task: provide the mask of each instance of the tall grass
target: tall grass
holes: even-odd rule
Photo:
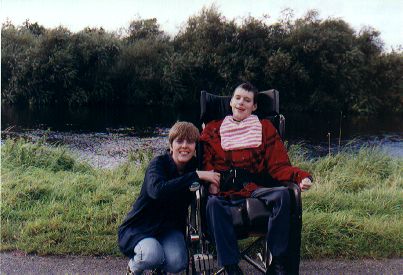
[[[119,255],[116,240],[117,227],[121,222],[140,191],[145,169],[150,159],[150,154],[142,152],[132,153],[127,162],[113,170],[97,169],[80,162],[63,147],[51,148],[38,144],[8,140],[1,147],[2,165],[1,170],[2,184],[1,219],[1,250],[10,250],[15,249],[42,254],[102,254]],[[365,147],[356,152],[345,150],[335,155],[313,160],[306,158],[301,148],[295,146],[290,148],[290,155],[294,164],[313,173],[316,182],[310,190],[303,193],[304,212],[303,217],[302,253],[304,258],[337,257],[359,258],[366,257],[403,257],[403,213],[401,207],[403,199],[403,160],[389,157],[376,148]]]
[[[401,208],[403,201],[403,159],[393,158],[387,155],[379,147],[363,147],[356,151],[346,148],[335,155],[309,161],[301,152],[301,148],[295,147],[290,149],[290,154],[296,165],[313,173],[315,182],[311,190],[303,193],[303,222],[302,253],[304,258],[333,257],[346,257],[350,258],[371,257],[403,257],[403,212]]]
[[[119,254],[116,244],[117,226],[123,219],[140,190],[143,178],[145,166],[149,158],[149,154],[142,154],[132,155],[128,162],[113,170],[94,169],[87,165],[79,162],[62,147],[54,148],[49,148],[42,145],[27,143],[21,140],[17,141],[8,140],[1,146],[2,162],[1,172],[2,180],[1,237],[1,250],[15,249],[42,254]],[[142,160],[141,164],[135,163],[138,155]]]

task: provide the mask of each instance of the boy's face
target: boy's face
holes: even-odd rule
[[[234,93],[233,97],[231,99],[230,105],[232,109],[233,117],[236,121],[241,121],[250,116],[257,108],[257,104],[254,103],[253,92],[250,92],[243,89],[237,89]]]

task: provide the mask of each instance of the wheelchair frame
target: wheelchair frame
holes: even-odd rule
[[[189,251],[190,267],[186,272],[188,274],[220,274],[224,272],[224,268],[217,269],[214,261],[213,252],[213,244],[211,244],[203,230],[202,199],[206,197],[207,191],[201,184],[195,183],[191,190],[194,191],[194,199],[189,207],[189,212],[187,232],[188,247]],[[285,133],[285,119],[283,115],[279,114],[279,92],[276,90],[270,90],[259,93],[257,98],[258,108],[255,113],[260,118],[269,118],[278,131],[280,136],[284,141]],[[248,234],[248,237],[259,237],[240,252],[241,258],[247,262],[260,272],[266,273],[271,263],[272,258],[265,238],[266,234]],[[232,113],[229,103],[231,97],[218,96],[202,91],[200,100],[201,104],[201,124],[206,123],[212,120],[221,118]],[[299,234],[290,240],[297,248],[294,263],[290,263],[297,267],[293,269],[293,274],[298,274],[300,253],[300,235],[302,224],[302,206],[300,188],[294,183],[288,182],[282,184],[288,187],[293,203],[294,210],[293,215],[295,217],[292,221]],[[261,252],[257,253],[257,259],[255,259],[248,254],[258,246],[260,242],[264,244],[261,248]],[[198,156],[200,167],[202,163],[203,145],[199,143],[198,150]],[[265,106],[265,108],[259,108],[259,106]]]

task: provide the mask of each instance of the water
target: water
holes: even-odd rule
[[[86,108],[82,107],[73,109],[56,107],[50,108],[39,108],[35,109],[6,106],[2,106],[1,131],[13,126],[14,131],[22,131],[42,129],[64,133],[118,133],[137,137],[158,135],[162,133],[166,134],[166,130],[177,120],[186,120],[198,124],[199,109],[197,107],[184,110],[162,108],[142,108],[136,107],[114,108]],[[399,116],[395,115],[372,117],[353,116],[337,114],[333,115],[314,115],[294,113],[286,113],[286,140],[290,143],[304,143],[314,155],[325,155],[331,147],[331,151],[337,151],[339,147],[349,143],[354,139],[354,146],[371,145],[380,145],[390,154],[394,156],[403,157],[403,124]]]
[[[193,112],[189,110],[182,110],[178,113],[175,109],[159,108],[119,107],[112,108],[91,108],[87,107],[71,108],[50,107],[44,108],[25,108],[13,106],[2,106],[1,113],[2,117],[1,122],[1,129],[3,130],[11,126],[16,126],[20,129],[38,129],[67,132],[75,131],[76,132],[106,132],[112,129],[126,128],[137,132],[141,132],[149,128],[162,127],[168,127],[174,123],[177,119],[184,119],[192,121],[197,121],[197,115]]]
[[[327,154],[330,146],[330,152],[336,152],[341,148],[347,145],[354,148],[358,148],[365,145],[376,145],[381,147],[390,155],[397,157],[403,157],[403,124],[401,118],[397,115],[387,115],[375,117],[354,116],[344,115],[318,115],[296,114],[288,114],[286,117],[286,139],[293,143],[302,143],[309,148],[313,155],[320,156]]]

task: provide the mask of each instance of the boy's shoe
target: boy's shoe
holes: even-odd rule
[[[154,269],[151,274],[156,275],[166,275],[167,273],[161,269],[159,268],[155,269]]]
[[[287,275],[287,272],[285,266],[285,258],[283,257],[273,257],[272,262],[268,269],[266,274],[269,275]]]
[[[231,264],[233,265],[228,265],[224,266],[224,271],[225,269],[226,274],[231,275],[243,275],[243,272],[238,265],[239,264]]]

